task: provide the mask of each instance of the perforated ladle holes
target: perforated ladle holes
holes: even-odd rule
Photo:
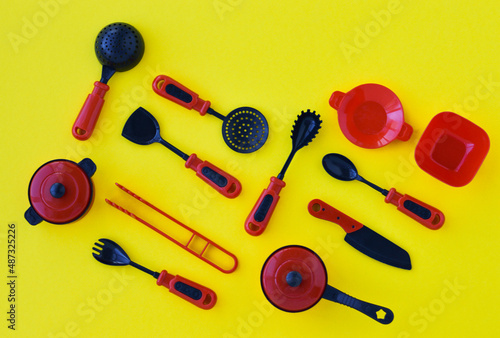
[[[267,122],[262,118],[261,114],[251,110],[241,110],[231,114],[230,114],[224,124],[223,135],[229,146],[234,150],[241,152],[250,152],[260,148],[267,139],[268,133],[268,127]]]
[[[124,71],[129,69],[136,65],[141,58],[144,51],[144,42],[135,28],[127,24],[121,23],[115,23],[107,26],[101,30],[96,39],[95,44],[95,48],[96,54],[101,64],[113,67],[118,71]]]

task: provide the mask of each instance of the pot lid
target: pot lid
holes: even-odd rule
[[[59,224],[72,222],[85,213],[91,201],[93,195],[91,182],[85,171],[77,163],[67,160],[56,160],[45,163],[34,173],[29,186],[29,199],[31,205],[38,215],[47,221],[51,223]]]
[[[326,269],[322,261],[318,255],[308,248],[296,245],[291,245],[280,248],[270,255],[264,264],[261,274],[261,286],[266,297],[274,306],[282,310],[290,312],[296,312],[303,311],[313,306],[321,299],[327,284],[327,278]]]

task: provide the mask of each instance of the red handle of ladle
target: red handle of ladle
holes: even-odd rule
[[[192,154],[185,163],[185,167],[194,170],[197,176],[207,183],[213,188],[223,195],[229,198],[234,198],[238,196],[242,190],[241,183],[234,177],[207,161],[203,161],[198,158],[196,154]]]
[[[92,134],[104,103],[104,98],[105,94],[109,89],[109,85],[96,81],[94,84],[94,88],[91,94],[89,94],[72,128],[72,133],[74,137],[80,140],[87,140]]]
[[[390,203],[396,206],[398,210],[417,221],[428,228],[434,230],[440,229],[445,220],[444,214],[440,210],[425,203],[415,198],[408,195],[403,195],[399,193],[393,188],[391,188],[385,199],[385,203]]]
[[[259,198],[245,222],[245,228],[246,232],[253,236],[261,235],[267,226],[280,197],[279,194],[282,188],[286,186],[285,182],[275,177],[271,177],[271,181],[267,189],[264,189]]]
[[[157,285],[167,287],[170,292],[203,309],[207,310],[213,308],[217,300],[217,297],[214,291],[206,287],[180,276],[176,275],[168,274],[166,270],[163,270],[157,280]]]
[[[173,79],[165,75],[158,75],[153,82],[153,90],[159,95],[188,109],[194,109],[199,112],[201,116],[205,115],[211,103],[208,101],[203,100],[194,92]]]

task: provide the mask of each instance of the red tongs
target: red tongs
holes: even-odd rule
[[[104,199],[107,203],[147,226],[158,233],[176,244],[200,259],[224,273],[230,273],[236,270],[238,263],[236,256],[209,239],[166,213],[145,200],[139,196],[118,183],[115,183],[119,188],[146,205],[177,224],[192,234],[185,244],[155,227],[146,221],[108,199]],[[217,251],[229,257],[232,262],[231,266],[224,267],[217,263],[207,258],[209,250],[211,252],[210,256],[214,257]],[[191,245],[195,242],[203,241],[206,242],[201,251],[194,249]]]

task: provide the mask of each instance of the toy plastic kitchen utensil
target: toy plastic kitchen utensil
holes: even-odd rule
[[[105,201],[110,205],[147,226],[148,227],[176,244],[198,258],[224,273],[230,273],[236,270],[238,263],[236,256],[201,234],[166,213],[145,200],[136,194],[119,184],[115,183],[119,188],[149,207],[177,224],[187,231],[190,235],[188,242],[183,243],[168,235],[141,218],[111,201],[107,199]],[[232,265],[226,268],[221,266],[222,263],[217,263],[207,258],[207,256],[214,257],[218,254],[217,253],[224,255],[227,261],[231,261]],[[189,245],[196,242],[201,243],[201,244],[205,243],[202,250],[198,252],[195,247]]]
[[[207,113],[223,120],[222,133],[224,140],[229,147],[233,150],[240,153],[251,153],[261,148],[267,140],[269,130],[267,121],[263,114],[251,107],[244,107],[236,108],[226,116],[224,116],[210,108],[211,102],[203,100],[195,93],[170,77],[163,75],[158,75],[153,82],[153,89],[157,94],[174,102],[188,109],[194,109],[203,116]]]
[[[93,186],[91,179],[96,170],[96,166],[92,160],[86,158],[78,163],[68,160],[61,159],[50,161],[38,168],[31,179],[28,190],[28,195],[31,207],[25,212],[25,219],[32,225],[36,225],[44,220],[50,223],[57,224],[64,224],[76,221],[87,213],[93,202],[94,193]]]
[[[318,199],[313,199],[308,205],[308,211],[312,216],[335,223],[341,226],[346,233],[344,240],[357,250],[374,259],[386,264],[403,269],[411,270],[411,261],[408,253],[403,249],[372,230],[324,202]]]
[[[410,137],[413,131],[412,127],[404,121],[402,104],[396,95],[389,89],[381,85],[375,84],[363,84],[353,89],[345,94],[339,91],[335,91],[332,95],[329,101],[330,105],[338,111],[338,119],[341,130],[347,139],[356,145],[365,148],[378,148],[386,145],[396,139],[403,141],[407,141]]]
[[[245,229],[250,235],[257,236],[261,234],[266,228],[279,199],[279,194],[281,190],[286,184],[283,180],[285,173],[293,158],[296,152],[310,143],[314,138],[321,127],[320,115],[317,115],[309,110],[303,112],[298,117],[293,127],[291,136],[292,140],[292,149],[290,154],[287,159],[285,164],[277,177],[271,177],[271,182],[268,187],[261,194],[254,207],[245,222]]]
[[[328,174],[337,179],[347,181],[357,180],[366,184],[386,196],[385,202],[390,203],[396,206],[398,210],[417,221],[428,228],[435,230],[440,228],[443,224],[445,219],[443,213],[436,208],[422,202],[408,195],[402,195],[392,188],[388,191],[366,180],[358,174],[357,169],[351,161],[343,155],[333,153],[325,155],[322,162],[324,168]]]
[[[156,119],[147,111],[144,108],[140,107],[130,116],[125,125],[122,132],[122,136],[135,143],[141,145],[148,145],[157,142],[163,145],[186,161],[185,167],[194,170],[197,176],[207,183],[213,188],[223,195],[229,198],[235,198],[241,193],[241,183],[235,178],[207,161],[203,161],[198,158],[196,154],[192,154],[189,156],[161,138],[159,125]]]
[[[104,264],[116,266],[121,266],[130,265],[142,271],[151,275],[157,279],[157,285],[166,287],[172,293],[205,310],[210,309],[215,305],[217,298],[215,292],[210,289],[178,275],[175,276],[164,270],[160,273],[148,269],[132,261],[123,249],[117,243],[108,239],[102,238],[95,242],[92,255],[98,261]]]
[[[104,98],[105,94],[109,89],[107,83],[112,76],[116,71],[121,72],[128,71],[137,65],[143,57],[145,47],[143,39],[141,35],[136,28],[126,23],[117,22],[106,26],[99,33],[95,42],[95,50],[97,58],[102,65],[102,75],[100,81],[95,82],[93,92],[89,94],[73,126],[72,131],[74,137],[80,140],[87,140],[91,135],[94,129],[104,103]]]
[[[468,184],[473,179],[489,151],[490,143],[487,133],[481,128],[470,121],[452,112],[442,112],[434,117],[427,127],[417,145],[415,152],[415,159],[420,168],[432,176],[445,183],[455,187],[460,187]]]
[[[306,247],[295,245],[291,245],[280,248],[270,255],[264,264],[261,274],[261,286],[264,293],[269,302],[279,309],[288,312],[298,312],[306,310],[312,307],[322,298],[345,305],[357,310],[382,324],[390,324],[394,318],[393,312],[388,308],[368,303],[354,298],[327,284],[327,273],[323,262],[317,254]]]

